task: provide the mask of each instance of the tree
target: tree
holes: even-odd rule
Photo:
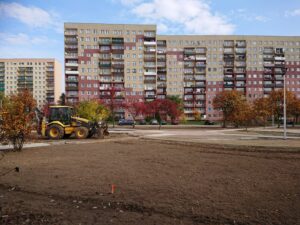
[[[290,112],[290,114],[293,118],[293,127],[298,121],[299,116],[300,118],[300,99],[297,98],[296,95],[294,95],[291,100],[291,104],[290,102],[289,107],[290,107],[288,111]]]
[[[0,122],[0,128],[2,135],[2,141],[5,140],[12,143],[14,151],[21,151],[23,147],[24,142],[27,136],[30,135],[34,127],[34,123],[33,123],[35,116],[35,111],[36,103],[30,91],[25,90],[15,95],[8,96],[6,103],[2,105],[2,108],[0,112],[1,121]]]
[[[283,90],[275,90],[271,92],[269,98],[268,96],[269,106],[270,108],[272,113],[277,121],[278,125],[278,129],[280,126],[281,119],[283,116],[283,109],[284,95]],[[291,115],[292,114],[293,104],[294,95],[291,92],[287,91],[286,94],[287,115]]]
[[[237,110],[233,113],[233,122],[234,122],[236,126],[244,126],[246,130],[254,119],[255,117],[254,111],[253,104],[250,103],[245,100],[247,99],[243,99],[240,103]]]
[[[62,93],[60,97],[59,96],[58,104],[61,105],[66,105],[66,98],[65,93]]]
[[[121,108],[124,107],[125,103],[123,99],[124,96],[120,95],[122,94],[118,94],[118,89],[117,91],[116,87],[112,86],[109,91],[109,95],[105,102],[104,102],[107,107],[110,111],[110,115],[112,118],[113,123],[113,127],[115,127],[115,123],[116,115],[115,117],[116,111],[116,110]]]
[[[144,102],[127,102],[124,106],[126,109],[130,114],[133,120],[135,120],[137,116],[142,115],[144,115],[146,111],[146,106]],[[135,125],[132,126],[135,127]]]
[[[253,113],[255,116],[255,120],[260,124],[264,124],[262,125],[266,126],[267,121],[270,116],[272,115],[271,110],[269,104],[269,100],[266,98],[257,98],[259,99],[255,99],[255,100],[253,103]]]
[[[178,104],[168,99],[157,99],[153,101],[146,104],[146,111],[148,115],[153,116],[157,118],[159,122],[159,130],[161,127],[162,118],[166,120],[168,116],[170,117],[172,121],[178,119],[179,115],[180,117],[181,112],[179,109]]]
[[[83,101],[78,104],[75,109],[77,114],[81,117],[95,122],[98,122],[102,120],[106,120],[109,116],[109,111],[104,105],[100,103],[96,100],[91,100],[89,101]]]
[[[238,111],[240,106],[243,102],[244,101],[242,96],[238,91],[234,90],[230,91],[224,91],[217,94],[213,101],[213,108],[218,109],[223,112],[223,127],[226,127],[226,122],[234,122],[236,118],[236,114]]]

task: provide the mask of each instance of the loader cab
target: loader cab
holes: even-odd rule
[[[71,117],[73,116],[74,112],[72,107],[66,106],[51,106],[49,109],[49,115],[48,122],[50,123],[54,121],[58,121],[65,125],[70,125],[71,123]]]

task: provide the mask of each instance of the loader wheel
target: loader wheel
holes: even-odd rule
[[[58,125],[51,125],[47,130],[47,137],[50,139],[59,140],[57,139],[62,139],[64,135],[64,131],[62,127]]]
[[[89,132],[87,128],[85,127],[77,127],[75,130],[75,135],[77,139],[83,139],[87,138]]]
[[[99,128],[95,134],[95,137],[99,139],[103,139],[104,138],[103,129],[101,128]]]

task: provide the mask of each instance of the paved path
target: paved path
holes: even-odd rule
[[[247,132],[241,129],[208,129],[204,128],[194,129],[164,129],[159,130],[153,129],[152,130],[146,129],[146,130],[127,128],[116,128],[111,130],[112,133],[127,133],[131,135],[136,136],[147,139],[173,140],[176,141],[191,142],[223,144],[238,145],[257,146],[261,146],[298,147],[300,148],[300,131],[297,129],[293,130],[289,130],[293,136],[288,136],[288,140],[283,140],[281,134],[282,130],[274,129],[255,128],[251,129]]]

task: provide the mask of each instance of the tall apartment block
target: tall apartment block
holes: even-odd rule
[[[33,94],[33,97],[36,99],[38,107],[42,107],[44,104],[48,103],[52,104],[56,102],[62,92],[62,71],[61,64],[57,60],[53,59],[44,59],[16,58],[14,59],[0,59],[0,91],[5,93],[5,95],[8,95],[16,93],[21,90],[26,89],[30,90]]]
[[[197,111],[205,118],[211,120],[219,120],[221,115],[219,111],[213,109],[212,102],[217,93],[226,90],[236,90],[242,92],[249,101],[268,95],[272,90],[283,88],[283,78],[284,68],[289,68],[286,74],[287,90],[294,92],[300,99],[300,36],[249,36],[227,35],[157,35],[156,25],[133,25],[70,23],[65,23],[65,62],[66,94],[68,101],[73,102],[89,99],[107,99],[113,90],[121,101],[128,98],[149,101],[156,99],[164,99],[168,95],[179,95],[184,101],[184,112],[187,118],[193,120]]]

